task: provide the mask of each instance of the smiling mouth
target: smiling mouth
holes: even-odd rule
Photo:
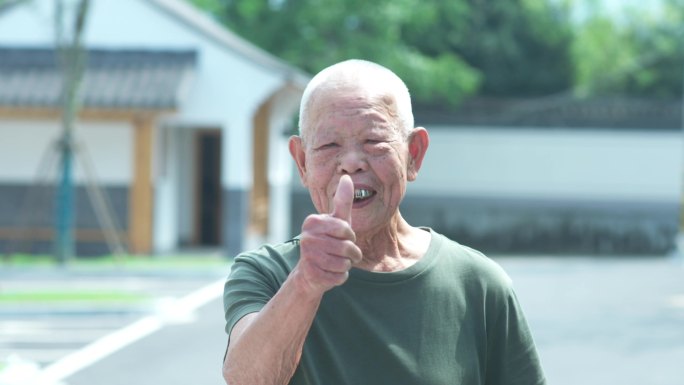
[[[365,189],[355,189],[354,192],[354,202],[357,202],[365,200],[375,195],[375,192],[371,190]]]

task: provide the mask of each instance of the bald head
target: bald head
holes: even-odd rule
[[[347,60],[326,68],[317,74],[308,84],[303,94],[300,106],[299,123],[299,134],[304,140],[312,122],[311,107],[317,100],[325,95],[350,89],[385,102],[387,108],[393,110],[391,114],[396,117],[396,129],[406,137],[414,127],[414,123],[409,92],[403,81],[395,74],[387,68],[372,62],[361,60]]]

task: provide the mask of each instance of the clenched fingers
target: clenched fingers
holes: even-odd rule
[[[332,237],[307,237],[303,236],[300,240],[301,252],[301,257],[305,259],[311,259],[316,265],[325,270],[333,271],[337,270],[326,267],[336,262],[327,262],[330,260],[340,259],[347,260],[351,263],[357,263],[361,261],[362,257],[362,252],[355,243],[350,240],[340,239]],[[345,270],[348,270],[352,267],[350,266]]]

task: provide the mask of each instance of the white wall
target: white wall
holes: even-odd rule
[[[156,133],[156,178],[154,206],[154,252],[167,253],[178,248],[179,216],[178,210],[167,209],[177,207],[179,192],[178,193],[179,177],[178,167],[179,157],[174,155],[174,151],[177,146],[177,136],[175,130],[170,127],[165,127],[162,123]]]
[[[275,98],[269,119],[268,169],[269,195],[269,242],[273,243],[283,241],[291,235],[290,226],[291,211],[290,192],[290,186],[293,180],[292,165],[293,161],[290,155],[288,145],[289,137],[286,133],[294,123],[291,118],[298,109],[301,94],[297,91],[290,89],[284,89]]]
[[[434,194],[450,194],[467,196],[531,198],[648,201],[675,203],[681,199],[683,167],[683,137],[682,132],[602,130],[574,130],[428,127],[430,138],[430,147],[417,181],[409,185],[409,193]]]
[[[57,122],[38,120],[0,120],[0,179],[5,183],[21,183],[34,182],[38,176],[41,161],[47,152],[53,151],[61,132]],[[76,139],[82,149],[76,163],[75,178],[78,183],[83,183],[85,175],[81,162],[87,154],[91,160],[98,181],[107,184],[129,184],[132,178],[132,127],[124,123],[85,123],[78,124],[76,131]],[[54,178],[58,169],[58,157],[53,156],[49,173]]]
[[[27,46],[44,45],[48,41],[54,42],[54,16],[53,9],[54,1],[42,1],[28,1],[21,5],[15,6],[9,11],[0,14],[0,43],[4,45],[15,46]]]
[[[250,188],[252,183],[251,151],[252,117],[258,107],[283,81],[280,75],[271,70],[263,68],[203,34],[149,2],[140,0],[96,0],[91,15],[87,44],[99,47],[145,47],[149,48],[194,49],[198,52],[198,61],[193,81],[179,114],[171,119],[169,123],[187,126],[224,127],[224,164],[222,178],[226,187],[235,188]],[[126,28],[121,28],[122,21],[126,23]]]

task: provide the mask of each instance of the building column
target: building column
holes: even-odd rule
[[[269,224],[269,189],[268,178],[269,156],[269,124],[270,108],[271,102],[268,101],[261,105],[254,116],[253,125],[253,178],[251,196],[251,201],[250,224],[249,229],[252,234],[265,239],[268,234]]]
[[[247,114],[240,116],[235,116],[233,121],[223,127],[222,154],[222,184],[223,194],[222,198],[223,220],[223,245],[226,255],[231,258],[253,245],[249,241],[250,205],[251,187],[253,175],[252,158],[252,137],[253,133],[252,124],[252,116]]]
[[[154,128],[155,120],[150,116],[136,118],[133,123],[134,127],[133,144],[134,149],[133,174],[133,180],[129,190],[129,251],[134,254],[144,254],[152,252],[153,217],[152,159],[153,153]]]

